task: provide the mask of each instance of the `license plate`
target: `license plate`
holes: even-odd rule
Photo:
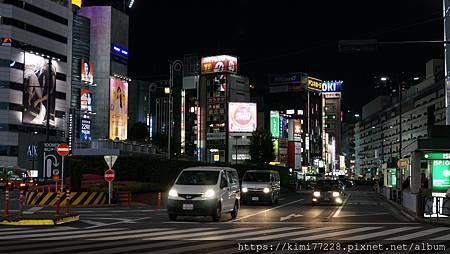
[[[327,201],[331,200],[328,198],[323,199],[326,201]]]
[[[183,210],[193,210],[194,209],[194,205],[192,204],[183,204]]]
[[[258,201],[259,199],[259,197],[252,197],[252,201]]]

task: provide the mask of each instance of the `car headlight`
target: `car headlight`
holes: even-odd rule
[[[313,196],[316,197],[320,197],[320,192],[318,191],[314,191]]]
[[[333,192],[332,196],[333,194],[333,197],[339,197],[340,195],[340,193],[338,192]]]
[[[248,188],[247,187],[243,187],[242,190],[243,194],[244,193],[248,192]]]
[[[176,190],[172,189],[169,191],[169,197],[178,197],[178,194]]]
[[[207,190],[203,195],[203,197],[207,198],[211,198],[215,196],[215,194],[214,190],[210,189],[211,190]]]
[[[264,194],[265,193],[269,193],[270,191],[270,189],[266,187],[266,188],[263,189]]]

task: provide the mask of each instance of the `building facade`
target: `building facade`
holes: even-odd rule
[[[444,78],[443,74],[444,66],[442,60],[433,59],[426,63],[426,75],[424,80],[418,84],[411,87],[402,94],[401,111],[401,125],[399,116],[400,110],[400,104],[398,98],[394,98],[387,96],[380,96],[363,107],[362,118],[355,126],[355,141],[356,165],[357,175],[374,174],[385,163],[391,162],[400,158],[408,152],[408,146],[423,137],[427,137],[429,128],[434,125],[445,125],[446,121],[445,93]]]
[[[72,23],[73,15],[71,1],[59,1],[43,0],[38,2],[26,0],[22,1],[15,1],[1,0],[0,5],[0,36],[1,40],[0,51],[0,106],[0,167],[7,167],[34,168],[35,153],[31,151],[40,143],[46,140],[65,140],[67,136],[67,118],[71,93],[70,89],[72,49]]]

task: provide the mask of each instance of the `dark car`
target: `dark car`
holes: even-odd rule
[[[344,197],[343,198],[344,194],[342,187],[338,180],[319,180],[315,186],[314,188],[312,200],[312,204],[315,205],[326,203],[341,205],[342,205]]]

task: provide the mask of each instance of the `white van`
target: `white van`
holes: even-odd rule
[[[233,218],[237,217],[240,201],[240,190],[238,174],[236,170],[232,168],[220,167],[191,167],[183,170],[178,176],[168,194],[167,209],[170,220],[176,220],[177,216],[181,215],[196,216],[212,216],[214,221],[219,221],[223,213],[230,213]]]
[[[280,177],[278,172],[273,170],[248,170],[244,175],[242,181],[242,200],[244,204],[256,202],[268,202],[272,205],[277,204],[280,196]]]

